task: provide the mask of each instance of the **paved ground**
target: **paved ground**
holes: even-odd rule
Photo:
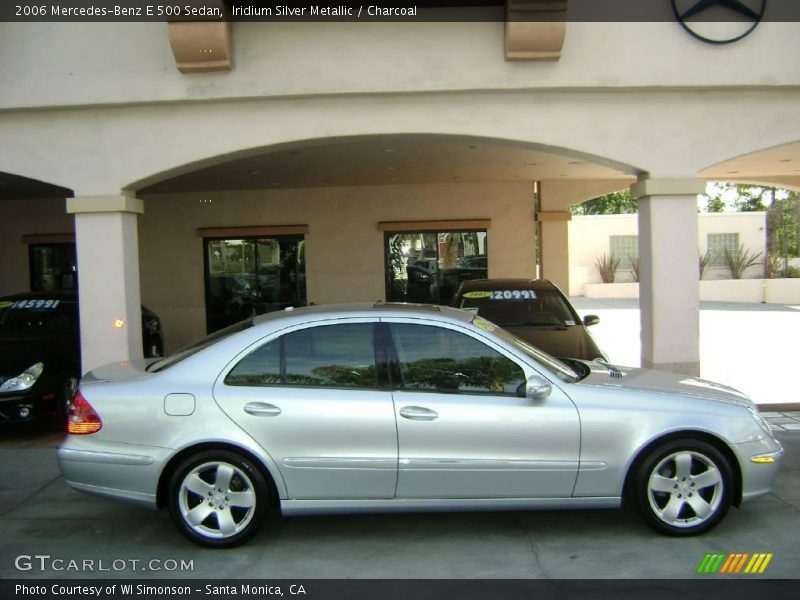
[[[701,377],[723,383],[745,392],[759,405],[793,403],[800,403],[797,380],[800,351],[800,306],[717,302],[701,302],[700,318]],[[609,355],[612,361],[626,366],[640,366],[640,316],[637,300],[572,298],[573,303],[581,315],[596,314],[602,319],[591,330],[598,343]]]
[[[695,570],[706,553],[749,552],[774,552],[774,557],[764,576],[790,578],[800,577],[800,433],[786,431],[778,434],[789,453],[773,494],[731,512],[719,527],[705,536],[686,539],[667,538],[654,533],[634,515],[619,511],[595,511],[308,517],[287,519],[243,547],[225,551],[202,550],[186,541],[176,532],[164,510],[158,513],[80,494],[67,488],[59,476],[54,454],[60,435],[27,436],[7,433],[0,436],[0,577],[87,577],[86,573],[45,571],[17,572],[13,559],[22,554],[68,559],[129,559],[194,560],[194,572],[157,573],[132,570],[87,574],[98,577],[125,577],[336,578],[684,578],[697,577]]]

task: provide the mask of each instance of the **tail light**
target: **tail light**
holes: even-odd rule
[[[102,426],[102,422],[99,416],[93,408],[82,395],[80,391],[76,391],[72,401],[67,421],[67,432],[70,434],[91,434],[100,430]]]

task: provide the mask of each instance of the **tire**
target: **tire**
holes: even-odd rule
[[[733,484],[733,471],[728,459],[714,446],[700,440],[684,439],[671,441],[656,448],[648,454],[637,470],[634,490],[639,511],[646,522],[657,531],[669,536],[689,536],[701,534],[712,529],[726,516],[732,502]]]
[[[178,465],[170,477],[168,491],[168,504],[170,515],[177,528],[194,543],[211,548],[229,548],[243,543],[251,538],[260,530],[274,503],[271,487],[261,472],[251,461],[232,451],[220,450],[209,450],[191,456]]]

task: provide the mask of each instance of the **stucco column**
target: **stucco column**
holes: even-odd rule
[[[699,289],[697,195],[703,193],[706,183],[695,179],[650,179],[641,181],[631,186],[632,197],[639,200],[639,218],[640,289],[642,366],[695,375],[699,375]]]
[[[541,277],[548,279],[560,288],[565,294],[569,295],[569,237],[568,226],[572,214],[568,211],[541,211],[536,214],[536,219],[541,225]]]
[[[105,363],[142,358],[142,347],[137,218],[143,211],[143,201],[129,196],[90,196],[67,199],[67,212],[75,215],[75,234],[77,254],[80,305],[82,368],[84,373]]]

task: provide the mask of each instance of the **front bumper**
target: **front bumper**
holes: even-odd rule
[[[29,390],[22,393],[0,394],[0,424],[9,423],[25,423],[54,417],[58,414],[57,397],[56,392],[33,392]]]
[[[780,443],[773,438],[765,438],[758,441],[734,445],[733,448],[736,453],[741,467],[742,481],[742,501],[746,502],[767,494],[771,491],[784,456],[784,450]],[[760,460],[766,457],[768,461]]]

